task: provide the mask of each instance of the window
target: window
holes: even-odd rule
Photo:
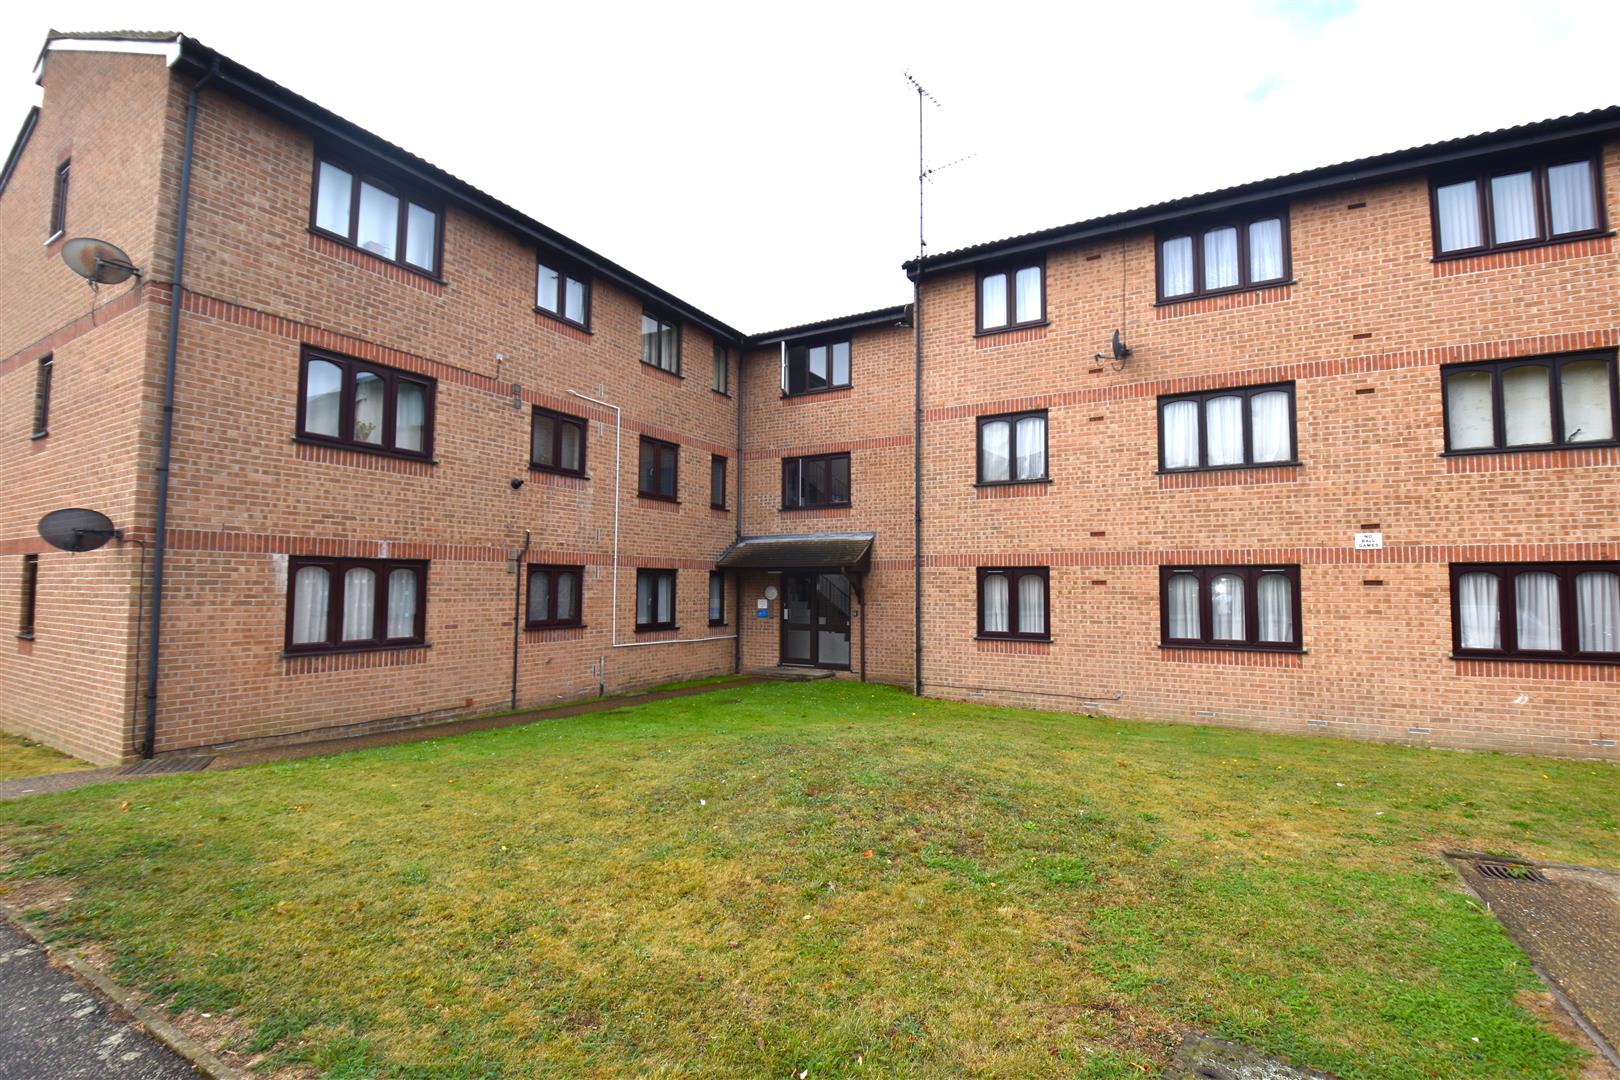
[[[1160,302],[1276,284],[1289,279],[1290,267],[1288,218],[1284,213],[1274,211],[1240,219],[1207,223],[1195,228],[1161,234],[1158,246],[1158,283]]]
[[[1434,250],[1437,257],[1532,245],[1600,232],[1604,225],[1597,159],[1591,155],[1547,164],[1540,163],[1492,169],[1435,183],[1432,188]]]
[[[1031,262],[982,270],[978,277],[977,329],[980,334],[1043,323],[1045,319],[1044,282],[1044,262]]]
[[[709,573],[708,596],[708,617],[710,626],[725,626],[725,611],[724,592],[725,576],[723,572],[713,571]]]
[[[420,644],[425,640],[425,591],[428,563],[370,559],[327,559],[294,557],[289,564],[289,594],[286,650],[292,652],[361,650]]]
[[[643,436],[640,442],[639,477],[638,492],[641,497],[677,501],[678,463],[678,445]]]
[[[584,476],[587,423],[584,419],[537,407],[533,411],[531,430],[531,468],[543,471],[575,476]]]
[[[1161,643],[1175,647],[1205,647],[1300,651],[1300,620],[1299,573],[1298,566],[1279,567],[1160,567]]]
[[[328,160],[317,158],[312,206],[312,225],[315,229],[386,260],[437,275],[441,245],[441,215],[438,210],[408,196],[387,181],[362,174]]]
[[[711,508],[724,510],[726,507],[726,484],[727,458],[720,455],[712,455],[711,460]]]
[[[538,309],[582,328],[589,328],[590,283],[582,276],[559,270],[543,260],[537,263],[536,305]]]
[[[978,418],[978,464],[977,481],[979,485],[1047,480],[1047,415],[1045,411],[1018,414],[1009,414]]]
[[[1615,373],[1615,352],[1609,351],[1452,366],[1442,369],[1447,451],[1457,453],[1611,443],[1616,442],[1616,419],[1620,412]]]
[[[1168,396],[1159,399],[1159,455],[1161,471],[1216,469],[1289,464],[1295,463],[1295,400],[1293,383],[1269,386],[1219,390],[1196,394]]]
[[[1452,615],[1455,652],[1459,655],[1574,660],[1620,660],[1620,562],[1599,563],[1455,564],[1451,567]]]
[[[1050,640],[1048,607],[1049,571],[1046,567],[1019,568],[979,568],[978,573],[978,635],[982,637],[1034,640]]]
[[[33,430],[32,437],[39,438],[48,434],[48,426],[54,363],[52,356],[48,355],[39,360],[36,371]]]
[[[673,321],[644,312],[641,321],[641,363],[676,375],[680,375],[680,337],[678,327]]]
[[[725,345],[715,343],[713,350],[712,390],[722,394],[729,394],[729,352]]]
[[[583,568],[578,566],[554,566],[532,565],[528,571],[528,599],[525,625],[529,630],[582,625],[581,607]]]
[[[637,570],[636,589],[636,631],[672,629],[676,627],[675,608],[676,570]]]
[[[851,345],[849,339],[811,344],[796,345],[787,349],[783,388],[785,395],[795,395],[850,387],[850,371]]]
[[[57,168],[55,173],[48,235],[53,238],[65,232],[67,206],[70,181],[70,161],[64,161]]]
[[[850,457],[847,453],[783,459],[783,508],[788,510],[850,505]]]
[[[419,458],[431,457],[436,381],[408,374],[397,370],[334,355],[309,353],[302,362],[297,423],[297,437],[378,453]]]
[[[35,632],[35,623],[38,569],[38,554],[23,555],[20,586],[20,612],[18,638],[33,639]]]

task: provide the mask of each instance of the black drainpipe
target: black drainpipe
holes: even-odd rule
[[[530,548],[531,532],[526,529],[523,546],[515,561],[514,616],[511,685],[511,709],[516,710],[518,701],[519,649],[524,620],[523,615],[523,588],[527,565],[526,560]]]
[[[913,319],[914,323],[914,600],[914,693],[920,696],[923,692],[923,639],[922,635],[923,601],[922,593],[923,579],[922,565],[923,553],[922,525],[923,521],[922,445],[923,439],[923,416],[922,378],[923,370],[921,282],[922,267],[919,262],[914,282]]]
[[[191,87],[187,99],[184,141],[166,348],[164,397],[153,552],[153,570],[146,694],[146,720],[141,752],[143,759],[154,756],[157,713],[159,661],[170,469],[172,457],[178,339],[182,299],[190,188],[199,90],[218,75],[217,59],[207,73]]]
[[[745,504],[743,464],[744,450],[744,374],[746,355],[746,349],[739,343],[738,353],[739,359],[735,390],[737,414],[736,540],[740,541],[743,535],[743,517]],[[742,628],[744,624],[742,572],[734,570],[734,674],[741,675],[742,657]]]

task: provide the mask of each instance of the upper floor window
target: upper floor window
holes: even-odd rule
[[[677,500],[679,449],[677,445],[642,435],[640,442],[638,477],[638,494],[643,497],[673,501]]]
[[[1486,451],[1610,443],[1616,441],[1616,419],[1620,414],[1620,398],[1617,394],[1614,351],[1451,366],[1442,370],[1447,448],[1449,452]]]
[[[1483,170],[1470,175],[1435,183],[1431,191],[1435,249],[1437,257],[1538,244],[1596,232],[1604,228],[1597,158],[1589,155],[1555,162]]]
[[[21,571],[18,638],[31,639],[35,636],[37,593],[38,563],[39,558],[38,554],[25,554],[23,558]]]
[[[36,378],[32,437],[37,439],[47,435],[48,431],[54,363],[53,356],[47,355],[39,360],[36,370]]]
[[[1161,471],[1234,468],[1292,463],[1295,459],[1295,407],[1293,383],[1170,396],[1160,398],[1159,454]]]
[[[849,387],[851,382],[850,372],[851,342],[844,340],[792,346],[787,349],[784,376],[784,393],[792,395]]]
[[[1459,655],[1576,660],[1620,660],[1620,563],[1454,564],[1451,568],[1454,646]]]
[[[1212,222],[1196,228],[1161,233],[1158,248],[1159,300],[1164,301],[1276,284],[1287,280],[1291,269],[1287,215],[1272,212],[1231,220]]]
[[[1300,647],[1299,569],[1297,565],[1280,567],[1227,566],[1201,567],[1161,567],[1161,640],[1165,646],[1198,646],[1298,651]]]
[[[978,484],[1012,483],[1047,479],[1047,412],[1038,412],[982,417],[978,419]]]
[[[1038,324],[1045,321],[1044,276],[1044,263],[1037,260],[1011,264],[981,271],[978,277],[977,330],[982,333]]]
[[[587,422],[583,419],[536,406],[533,412],[531,431],[531,467],[544,471],[577,476],[584,476]]]
[[[424,562],[365,559],[334,559],[294,557],[289,562],[289,598],[285,649],[289,652],[355,650],[421,644],[425,639],[425,590],[428,564]]]
[[[579,566],[562,566],[534,565],[528,569],[528,599],[525,625],[529,630],[582,625],[581,604],[583,568]]]
[[[783,462],[783,508],[791,510],[835,506],[848,506],[850,502],[850,455],[845,453],[786,458]]]
[[[1050,638],[1048,610],[1049,570],[1045,567],[1024,567],[1020,568],[978,568],[978,634],[982,637],[1046,640]]]
[[[309,353],[302,359],[296,433],[300,438],[329,442],[361,450],[421,458],[431,457],[436,383],[430,378],[408,374],[391,368],[334,355]]]
[[[442,238],[440,211],[413,199],[390,183],[318,158],[316,162],[315,190],[312,211],[312,227],[381,258],[437,275]]]
[[[722,344],[716,343],[713,348],[712,389],[717,392],[723,394],[729,393],[729,350]]]
[[[636,581],[636,616],[635,629],[639,631],[672,629],[676,627],[675,606],[677,574],[676,570],[656,569],[638,569]]]
[[[680,374],[680,338],[678,326],[671,320],[644,312],[641,319],[641,359],[643,364],[678,375]]]
[[[711,508],[724,510],[726,506],[727,468],[728,462],[726,457],[719,455],[711,455]]]
[[[589,312],[590,290],[588,281],[582,276],[559,270],[543,260],[537,263],[536,308],[582,328],[589,326]]]
[[[52,200],[48,235],[52,237],[58,236],[65,231],[67,207],[70,183],[71,161],[63,161],[56,169],[52,193]]]

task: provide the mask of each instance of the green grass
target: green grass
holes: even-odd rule
[[[1574,1076],[1582,1057],[1514,1002],[1537,984],[1525,958],[1458,886],[1436,852],[1450,845],[1564,861],[1615,864],[1620,852],[1620,769],[1600,763],[1450,753],[917,701],[892,688],[833,682],[754,685],[462,737],[221,773],[163,778],[0,804],[0,834],[14,878],[63,877],[74,900],[41,920],[57,935],[109,949],[117,977],[179,1008],[230,1014],[253,1033],[236,1048],[336,1077],[653,1076],[1140,1076],[1158,1069],[1177,1030],[1190,1025],[1351,1078]]]
[[[88,763],[46,747],[25,738],[0,733],[0,781],[62,772],[90,767]]]

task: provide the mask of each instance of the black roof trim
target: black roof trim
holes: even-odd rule
[[[23,123],[0,172],[0,196],[3,194],[14,172],[18,162],[35,128],[40,112],[40,106],[32,106]]]
[[[911,326],[912,305],[908,303],[814,322],[747,336],[743,343],[746,348],[762,347],[796,339],[843,331],[890,325]]]
[[[1197,213],[1223,211],[1275,199],[1322,192],[1374,180],[1389,179],[1468,159],[1620,131],[1620,105],[1603,108],[1423,145],[1333,165],[1292,173],[949,251],[901,264],[909,276],[915,277],[919,269],[937,271],[969,266],[990,258],[1033,252],[1097,240],[1178,220]]]

